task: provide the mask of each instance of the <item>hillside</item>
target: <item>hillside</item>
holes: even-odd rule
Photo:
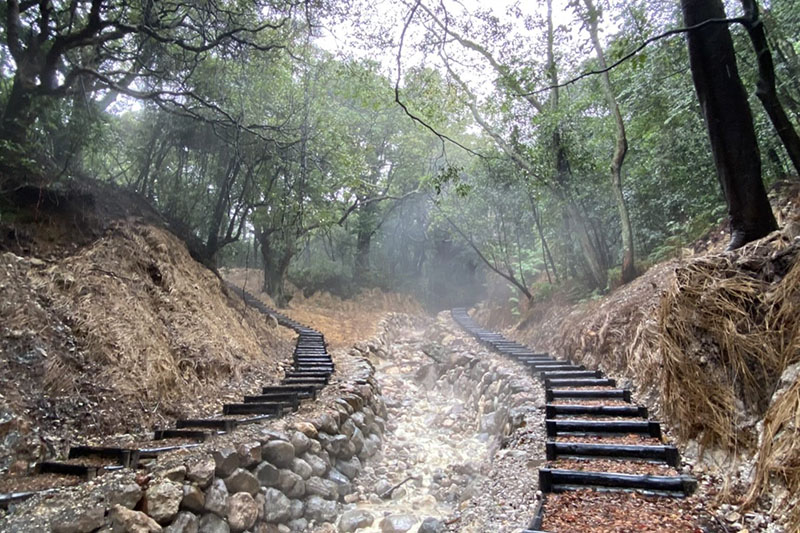
[[[20,190],[3,208],[0,250],[0,466],[1,473],[22,474],[37,460],[60,455],[71,445],[95,436],[116,433],[138,434],[177,416],[209,411],[244,387],[277,374],[279,361],[291,355],[290,337],[253,310],[246,310],[216,275],[192,259],[185,244],[168,230],[161,218],[136,196],[90,182],[55,191]]]

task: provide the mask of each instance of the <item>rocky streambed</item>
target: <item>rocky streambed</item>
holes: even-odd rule
[[[372,362],[387,410],[383,449],[365,463],[361,473],[353,479],[354,492],[346,496],[342,514],[334,528],[326,523],[313,531],[402,533],[510,531],[520,531],[531,519],[537,496],[537,469],[544,461],[542,415],[544,396],[540,384],[521,371],[520,367],[491,353],[460,332],[444,312],[433,324],[417,324],[400,316],[394,316],[393,338],[359,345],[354,350]]]

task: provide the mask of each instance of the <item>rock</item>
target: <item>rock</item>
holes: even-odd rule
[[[255,524],[258,514],[257,504],[251,494],[247,492],[238,492],[229,497],[228,502],[227,518],[231,531],[235,533],[241,532],[251,527]]]
[[[215,472],[218,477],[228,477],[235,470],[240,467],[240,457],[234,448],[227,447],[220,450],[214,451],[212,455],[215,463]]]
[[[377,434],[372,434],[365,438],[363,445],[362,451],[365,457],[368,458],[374,456],[379,450],[381,446],[382,442],[380,438]]]
[[[444,533],[446,529],[443,521],[433,517],[429,517],[424,519],[418,530],[418,533]]]
[[[388,497],[390,496],[386,493],[394,487],[394,484],[385,479],[380,479],[375,483],[374,488],[374,493],[381,497]]]
[[[291,470],[305,480],[309,479],[313,474],[313,470],[311,466],[304,460],[300,458],[295,457],[292,461]]]
[[[355,413],[351,417],[351,419],[358,428],[363,429],[366,425],[366,419],[363,410]]]
[[[294,447],[296,456],[306,452],[310,448],[311,444],[311,439],[307,435],[300,431],[295,431],[292,435],[291,439],[291,443]]]
[[[298,422],[294,424],[294,428],[298,431],[302,433],[309,438],[314,439],[317,437],[318,431],[316,427],[312,424],[308,422]]]
[[[351,480],[355,478],[362,468],[360,460],[356,457],[353,457],[347,460],[338,460],[336,464],[336,469],[346,476]]]
[[[355,449],[355,453],[357,454],[361,452],[364,446],[365,438],[362,431],[357,427],[356,427],[350,439]]]
[[[280,468],[286,468],[290,466],[295,456],[295,451],[294,447],[290,442],[279,440],[272,440],[262,446],[262,458],[267,461]]]
[[[336,469],[332,468],[326,475],[327,479],[334,482],[337,486],[337,491],[340,497],[350,493],[353,491],[352,485],[349,480],[349,479]]]
[[[110,514],[111,524],[111,529],[113,533],[157,533],[163,531],[162,527],[154,520],[142,512],[130,510],[120,505],[115,505],[111,510]]]
[[[230,527],[224,520],[215,514],[211,513],[207,513],[200,518],[199,523],[198,533],[230,533]]]
[[[169,481],[165,480],[149,486],[145,493],[145,508],[148,515],[154,519],[160,524],[167,524],[177,515],[183,496],[183,490],[182,485]]]
[[[278,483],[279,477],[279,472],[278,468],[271,464],[266,462],[261,462],[255,470],[254,473],[259,482],[263,486],[274,486]]]
[[[507,412],[505,408],[500,408],[500,409],[484,415],[481,419],[479,427],[479,432],[488,434],[489,435],[496,435],[501,432],[507,416]]]
[[[355,423],[349,418],[341,425],[340,432],[349,438],[351,438],[356,428]]]
[[[418,521],[415,515],[403,513],[393,514],[386,517],[380,522],[381,529],[381,533],[404,533],[412,528]]]
[[[241,444],[237,448],[237,452],[239,456],[241,466],[248,468],[259,463],[262,459],[261,444],[257,441]]]
[[[159,473],[158,475],[171,481],[178,483],[182,483],[186,477],[187,471],[186,466],[182,465],[178,465]]]
[[[319,522],[330,522],[334,521],[337,515],[338,505],[336,501],[326,500],[316,495],[312,495],[306,499],[306,511],[305,509],[306,518]]]
[[[289,519],[291,510],[291,501],[279,490],[272,488],[267,488],[264,494],[265,499],[264,508],[264,520],[275,523],[284,522]]]
[[[305,482],[307,494],[320,496],[326,499],[336,499],[338,496],[337,484],[335,482],[315,476],[313,476]]]
[[[329,434],[336,434],[338,431],[338,423],[331,414],[327,413],[322,413],[313,423],[318,431],[325,432]]]
[[[201,513],[205,507],[205,495],[196,485],[183,485],[183,497],[180,504],[180,508],[188,510],[197,513]]]
[[[304,516],[305,508],[305,503],[301,500],[296,499],[291,501],[290,510],[290,519],[296,519],[300,518]]]
[[[53,533],[88,533],[103,526],[105,522],[105,510],[102,505],[87,509],[83,512],[70,510],[58,516],[58,521],[53,528]],[[114,507],[125,508],[118,505]]]
[[[108,495],[107,500],[110,506],[121,505],[129,509],[136,507],[143,494],[141,487],[135,483],[124,483],[114,488]]]
[[[224,481],[229,493],[246,492],[254,496],[259,490],[259,480],[250,472],[242,468],[238,468],[229,476]]]
[[[197,484],[202,490],[209,486],[214,476],[216,466],[213,458],[208,457],[188,465],[187,472],[187,479]]]
[[[195,515],[189,512],[179,512],[178,514],[171,524],[163,529],[164,533],[198,533],[199,521]]]
[[[206,491],[205,504],[205,509],[219,516],[224,516],[227,510],[228,491],[223,480],[219,479],[215,479],[210,488]]]
[[[337,455],[338,458],[347,460],[351,458],[355,455],[356,451],[355,446],[352,441],[348,440],[340,449]]]
[[[308,526],[308,521],[304,518],[300,518],[289,521],[287,524],[292,532],[302,532],[306,530]]]
[[[343,533],[350,533],[355,531],[358,529],[367,527],[372,525],[374,521],[374,517],[369,511],[356,509],[343,513],[339,522],[339,531]]]
[[[321,457],[307,453],[304,453],[302,459],[312,468],[312,475],[321,477],[327,472],[330,465],[323,459]]]
[[[305,495],[305,483],[302,477],[288,469],[281,469],[279,472],[278,486],[284,494],[290,498],[299,498]]]

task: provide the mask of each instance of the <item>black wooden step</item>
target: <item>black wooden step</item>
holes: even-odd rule
[[[188,429],[174,429],[166,428],[164,429],[158,429],[154,430],[154,440],[163,440],[173,438],[184,439],[188,439],[200,441],[205,441],[212,435],[207,431]]]
[[[243,401],[245,403],[271,403],[278,402],[290,405],[293,409],[297,409],[299,406],[299,402],[298,393],[294,392],[289,393],[270,393],[258,395],[250,395],[244,396]]]
[[[327,384],[327,379],[321,378],[286,378],[282,380],[282,384],[293,385],[318,385],[323,386]]]
[[[603,374],[599,371],[583,370],[577,370],[575,371],[549,371],[541,372],[540,375],[543,379],[558,379],[581,378],[601,378]]]
[[[545,386],[553,388],[562,387],[586,387],[601,386],[616,387],[616,380],[608,378],[565,378],[549,379],[545,379]]]
[[[37,464],[36,469],[37,473],[49,473],[72,476],[81,477],[87,480],[95,479],[98,473],[98,467],[85,465],[68,463],[56,461],[45,461]]]
[[[280,416],[287,407],[287,404],[282,402],[262,402],[260,403],[251,403],[225,404],[223,407],[223,415],[249,414],[262,414]]]
[[[552,418],[556,416],[581,415],[607,416],[630,417],[640,417],[645,419],[649,416],[647,408],[643,406],[623,405],[561,405],[547,404],[545,408],[547,418]]]
[[[652,491],[658,493],[679,496],[686,496],[692,494],[698,485],[695,479],[688,475],[672,476],[640,475],[599,472],[552,469],[539,469],[539,487],[544,493],[557,492],[586,488],[593,488]]]
[[[331,373],[330,371],[319,371],[296,370],[285,372],[285,378],[296,378],[301,377],[320,378],[325,379],[326,383]]]
[[[551,402],[555,399],[618,399],[627,402],[631,401],[630,389],[612,389],[588,390],[546,389],[546,402]]]
[[[318,385],[273,385],[262,387],[262,394],[292,392],[297,393],[300,398],[316,398],[317,391],[322,387]]]
[[[661,434],[660,423],[655,421],[634,421],[630,420],[614,421],[575,420],[547,419],[545,421],[548,437],[554,437],[560,434],[572,433],[591,434],[605,434],[609,433],[620,434],[636,434],[647,435],[654,438],[661,438]]]
[[[557,362],[527,363],[525,365],[526,367],[535,373],[554,371],[586,370],[585,366],[581,365],[576,365],[566,362]]]
[[[136,449],[131,449],[115,447],[76,446],[72,446],[69,451],[68,458],[72,459],[84,457],[98,457],[115,461],[118,464],[125,467],[135,466],[138,462],[140,452]]]
[[[645,445],[630,445],[583,443],[561,442],[547,441],[546,446],[546,455],[548,460],[554,460],[565,457],[586,458],[604,457],[622,459],[638,459],[663,462],[675,468],[680,466],[679,452],[675,446]]]
[[[180,429],[187,428],[206,428],[229,432],[235,429],[238,425],[238,421],[231,419],[218,419],[210,418],[208,419],[180,419],[176,421],[176,428]]]

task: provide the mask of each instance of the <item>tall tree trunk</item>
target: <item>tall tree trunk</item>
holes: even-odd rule
[[[272,299],[277,307],[286,307],[288,300],[285,290],[285,286],[289,265],[294,254],[294,246],[290,243],[284,243],[280,237],[273,238],[277,233],[266,231],[260,234],[260,245],[264,268],[264,285],[263,289]]]
[[[731,226],[731,241],[727,249],[734,249],[766,235],[777,227],[762,180],[760,155],[747,96],[739,76],[732,40],[727,25],[713,24],[688,33],[687,37],[691,70],[695,87],[708,131],[712,152],[720,183],[726,198]],[[694,26],[707,20],[726,18],[721,0],[681,0],[685,26]]]
[[[784,109],[777,95],[775,70],[772,55],[768,43],[756,0],[741,0],[744,11],[745,18],[749,20],[745,25],[757,58],[759,77],[757,84],[756,94],[762,103],[786,150],[798,176],[800,176],[800,139]]]
[[[632,227],[626,201],[624,197],[621,182],[621,169],[628,150],[628,145],[623,118],[611,84],[609,75],[606,70],[601,76],[602,85],[608,105],[614,117],[616,132],[616,140],[615,147],[610,168],[612,188],[620,218],[623,249],[623,254],[621,272],[621,280],[623,284],[631,281],[636,277],[635,258]],[[591,38],[601,69],[607,69],[607,64],[602,45],[599,39],[598,25],[599,13],[593,4],[592,0],[584,0],[588,13],[588,26]]]

